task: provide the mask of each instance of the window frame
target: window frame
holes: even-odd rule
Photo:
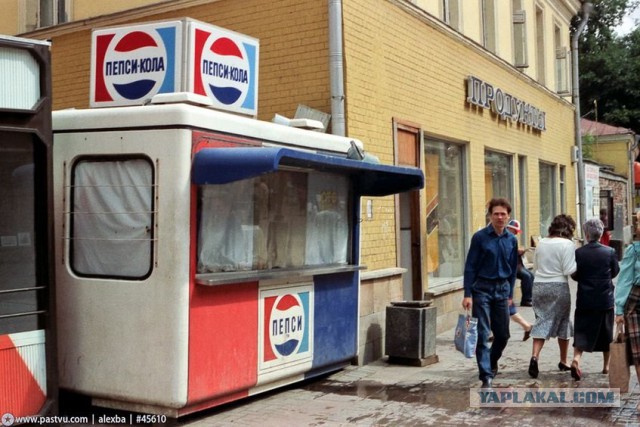
[[[441,275],[440,270],[445,263],[440,263],[440,255],[443,251],[440,244],[441,227],[438,223],[438,267],[432,271],[438,271],[438,275],[433,275],[428,266],[427,271],[430,289],[440,286],[445,286],[451,283],[459,281],[463,275],[464,265],[466,258],[466,249],[470,237],[467,225],[469,220],[469,191],[467,158],[468,154],[468,144],[460,141],[456,141],[424,133],[425,179],[425,188],[426,194],[430,193],[426,187],[434,180],[429,179],[429,150],[447,151],[450,146],[459,151],[459,158],[456,165],[460,168],[459,174],[461,185],[460,193],[457,198],[460,212],[455,212],[458,216],[455,229],[459,231],[460,235],[456,240],[460,257],[459,261],[460,275]],[[425,212],[425,236],[428,235],[430,227],[429,222],[441,222],[440,214],[444,214],[444,209],[440,209],[436,218],[429,218],[429,212]],[[442,179],[442,170],[438,161],[438,193],[440,193],[440,187]],[[427,252],[429,242],[425,242]],[[443,201],[439,198],[439,205]]]
[[[196,236],[196,263],[198,267],[196,274],[196,283],[208,285],[230,283],[251,277],[263,279],[290,273],[291,271],[304,272],[315,272],[324,270],[351,271],[359,269],[355,264],[354,255],[354,226],[355,208],[354,201],[355,193],[352,180],[348,174],[314,169],[304,169],[289,167],[282,167],[275,171],[253,177],[221,184],[209,184],[197,185],[198,221]],[[221,224],[219,228],[215,222],[206,224],[204,218],[213,213],[216,207],[225,206],[224,202],[214,202],[205,207],[212,213],[204,212],[205,206],[203,199],[205,192],[227,191],[238,185],[250,186],[254,189],[267,179],[277,183],[284,175],[293,173],[305,175],[304,187],[305,191],[304,210],[304,255],[302,265],[278,265],[282,260],[272,259],[269,253],[269,242],[276,240],[277,228],[272,220],[277,217],[275,209],[282,205],[271,200],[272,195],[276,190],[267,186],[269,190],[268,202],[262,206],[256,206],[255,190],[251,196],[251,204],[245,216],[251,219],[250,223],[240,225],[246,230],[252,229],[250,238],[251,242],[251,268],[240,268],[238,263],[235,268],[230,264],[223,270],[221,264],[210,264],[227,257],[210,255],[206,261],[201,258],[208,248],[202,246],[207,244],[200,233],[206,231],[213,233],[230,229],[229,225]],[[319,210],[313,208],[321,208],[324,203],[345,211],[341,219],[345,221],[346,231],[344,245],[344,259],[337,262],[308,263],[312,258],[309,243],[316,240],[308,237],[314,231],[312,219],[318,218],[313,213],[329,212],[329,206]],[[333,196],[321,197],[325,192],[309,194],[321,181],[330,182],[326,174],[331,174],[336,182],[343,181],[342,189]],[[256,225],[265,233],[262,238],[266,256],[262,262],[260,253],[256,253],[255,240],[255,229]],[[277,248],[285,248],[287,252],[283,257],[290,261],[295,254],[288,244]],[[220,267],[220,270],[201,270],[201,262],[206,262],[210,268]],[[266,217],[268,224],[261,224]],[[341,202],[346,203],[341,208]],[[295,179],[299,184],[301,180]]]
[[[68,217],[68,238],[69,242],[67,250],[69,267],[73,273],[80,277],[110,279],[132,281],[142,281],[147,279],[153,272],[156,266],[155,257],[156,246],[157,218],[156,212],[157,206],[157,182],[156,169],[155,164],[152,159],[144,155],[130,154],[116,155],[85,155],[77,157],[71,166],[70,173],[69,202],[68,210],[66,213]],[[75,227],[74,208],[76,175],[75,172],[78,165],[84,162],[115,162],[130,161],[133,160],[144,160],[149,166],[151,175],[150,190],[150,194],[149,198],[150,202],[149,218],[150,222],[148,231],[149,235],[149,262],[147,271],[143,274],[133,276],[114,274],[109,274],[89,273],[77,271],[75,264],[76,258],[75,251],[76,247],[75,243]]]

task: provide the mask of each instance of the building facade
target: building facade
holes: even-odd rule
[[[339,0],[328,3],[311,0],[267,2],[256,0],[177,0],[170,2],[126,2],[134,8],[104,15],[87,13],[87,18],[70,16],[69,22],[32,31],[27,36],[52,40],[54,109],[88,107],[91,29],[187,17],[219,26],[260,39],[259,119],[271,120],[276,113],[292,118],[300,104],[331,114],[334,131],[363,140],[367,152],[376,156],[382,163],[418,166],[425,171],[426,185],[420,192],[362,200],[362,263],[369,268],[361,275],[360,310],[360,364],[384,356],[385,309],[391,301],[433,298],[438,309],[437,331],[450,329],[460,309],[465,253],[473,232],[486,225],[486,202],[493,197],[507,197],[513,204],[512,216],[522,222],[521,245],[527,245],[530,237],[544,235],[553,216],[562,212],[576,216],[576,174],[572,156],[575,139],[574,108],[570,99],[570,20],[581,8],[578,0],[438,0]],[[334,130],[343,118],[342,130]]]
[[[606,211],[605,217],[610,221],[608,225],[612,232],[612,238],[621,241],[623,246],[631,242],[632,236],[631,226],[632,222],[631,217],[638,208],[637,191],[632,183],[638,178],[634,172],[638,151],[637,136],[631,129],[623,128],[581,118],[581,128],[584,157],[591,160],[595,164],[587,167],[595,168],[599,171],[600,193],[600,201],[587,213],[595,216],[597,212]]]

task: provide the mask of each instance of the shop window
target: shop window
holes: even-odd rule
[[[426,140],[425,170],[425,190],[427,198],[427,219],[426,234],[428,271],[430,278],[430,286],[445,283],[463,275],[464,270],[466,218],[467,213],[466,206],[464,202],[467,198],[466,192],[464,162],[464,145],[434,140]]]
[[[514,66],[518,68],[528,68],[527,47],[526,24],[526,13],[522,6],[522,0],[512,0],[512,14],[514,57]]]
[[[540,162],[539,167],[539,172],[540,184],[539,188],[540,194],[540,235],[544,237],[548,234],[548,229],[557,212],[556,189],[556,172],[555,165]]]
[[[566,167],[561,165],[559,169],[560,179],[559,183],[560,197],[560,212],[567,212],[566,197],[567,199],[566,192]]]
[[[276,269],[348,264],[350,252],[349,191],[349,178],[343,175],[322,172],[279,171],[254,178],[236,181],[227,184],[199,186],[199,211],[197,273],[227,272]]]
[[[512,156],[500,153],[486,151],[485,156],[485,198],[487,202],[491,199],[501,197],[513,201],[513,187]]]
[[[528,216],[528,202],[527,204],[529,188],[528,186],[527,161],[527,156],[518,156],[518,174],[519,178],[518,182],[519,186],[519,199],[517,217],[520,222],[522,231],[519,236],[520,244],[525,248],[528,244],[529,225],[527,220]]]
[[[483,46],[490,51],[497,54],[497,45],[496,22],[496,17],[495,0],[482,0],[482,7],[481,11],[482,23]]]
[[[100,159],[86,158],[76,162],[72,173],[71,208],[70,216],[71,224],[70,248],[72,269],[76,274],[84,276],[142,279],[150,274],[152,266],[153,228],[154,224],[153,205],[154,195],[152,162],[145,158],[122,158]]]

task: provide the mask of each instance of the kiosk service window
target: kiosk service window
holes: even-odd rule
[[[319,171],[278,170],[274,172],[247,179],[221,184],[198,186],[199,213],[197,269],[198,274],[255,270],[289,269],[348,264],[351,244],[350,202],[351,198],[349,176]]]

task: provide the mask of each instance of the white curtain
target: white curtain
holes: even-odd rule
[[[81,274],[107,276],[132,277],[144,277],[151,269],[152,225],[152,165],[143,159],[132,159],[119,161],[80,161],[74,169],[73,198],[71,217],[73,225],[72,236],[73,243],[72,260],[74,270]]]
[[[348,177],[328,173],[279,171],[256,178],[220,185],[205,185],[201,187],[198,239],[198,273],[289,268],[330,264],[346,264],[350,233],[348,221]]]

